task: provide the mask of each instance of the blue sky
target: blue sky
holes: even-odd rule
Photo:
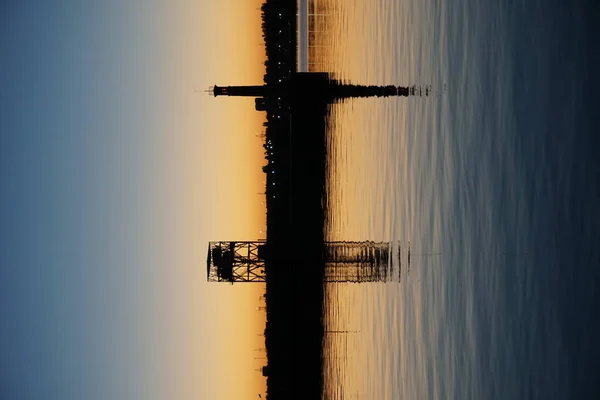
[[[161,381],[152,381],[153,367],[134,368],[128,360],[149,357],[147,345],[167,334],[159,331],[146,332],[144,337],[137,337],[144,322],[144,312],[156,304],[138,304],[154,272],[136,249],[154,240],[138,228],[152,204],[146,200],[137,203],[143,190],[138,169],[143,168],[143,156],[153,151],[150,147],[132,153],[128,148],[132,144],[151,147],[157,145],[148,119],[157,103],[139,101],[143,95],[158,95],[156,88],[146,86],[136,76],[136,59],[146,52],[133,45],[146,43],[144,27],[127,24],[132,17],[124,9],[105,5],[94,9],[73,3],[41,3],[5,5],[0,26],[3,50],[0,71],[4,83],[0,103],[2,142],[2,197],[1,204],[2,226],[0,312],[3,327],[0,335],[1,369],[1,390],[7,398],[33,399],[38,398],[140,398],[161,391]],[[161,76],[160,65],[145,68],[146,75]],[[130,287],[131,279],[139,279],[139,287]],[[148,140],[137,140],[140,134],[148,135]],[[140,379],[146,381],[145,385],[136,384]],[[131,46],[123,46],[124,38]]]
[[[190,162],[208,155],[205,150],[182,157],[183,148],[189,152],[192,134],[206,138],[213,133],[215,122],[206,121],[207,115],[221,116],[206,103],[211,99],[196,100],[194,90],[215,82],[183,75],[181,53],[195,44],[177,45],[192,22],[199,25],[211,18],[209,6],[198,5],[193,9],[198,21],[178,20],[186,12],[185,3],[141,1],[61,2],[3,2],[0,8],[0,74],[3,84],[0,93],[0,219],[0,397],[16,399],[145,399],[212,394],[225,398],[239,393],[219,390],[220,379],[197,378],[224,357],[234,361],[236,356],[211,352],[208,342],[232,323],[217,318],[210,329],[205,326],[213,314],[232,312],[233,305],[202,306],[213,296],[231,296],[231,288],[212,288],[196,281],[205,279],[203,265],[197,263],[213,235],[245,235],[249,232],[212,229],[208,211],[197,210],[183,200],[193,179],[199,188],[211,183],[206,164]],[[199,34],[197,46],[211,57],[206,35]],[[254,299],[255,290],[237,289],[236,293]],[[215,196],[197,208],[219,204]],[[200,176],[181,175],[197,168]],[[188,343],[195,336],[205,344]],[[191,199],[204,195],[198,188]]]

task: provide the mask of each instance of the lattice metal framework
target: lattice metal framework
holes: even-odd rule
[[[393,266],[398,265],[401,269],[401,246],[393,246],[388,242],[380,242],[365,241],[361,242],[327,242],[323,259],[325,265],[324,276],[325,282],[374,282],[387,280],[393,272]],[[229,242],[209,242],[207,262],[207,280],[213,282],[265,282],[266,241],[239,241]],[[410,248],[408,258],[410,265]]]
[[[210,242],[208,247],[207,264],[207,280],[211,282],[265,282],[266,278],[265,273],[265,265],[266,241],[236,241],[228,242],[222,241],[220,242]]]

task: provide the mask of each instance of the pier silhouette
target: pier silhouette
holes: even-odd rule
[[[323,394],[323,345],[326,332],[323,323],[325,285],[329,283],[364,284],[389,280],[391,276],[401,276],[403,265],[410,265],[410,247],[404,249],[386,242],[327,242],[324,236],[327,211],[327,159],[326,138],[331,106],[356,98],[429,96],[431,87],[362,85],[336,79],[327,72],[296,72],[297,58],[297,6],[295,0],[268,0],[262,5],[266,56],[264,82],[258,85],[242,86],[212,86],[208,92],[215,97],[235,96],[253,99],[256,111],[265,113],[265,132],[260,135],[264,142],[266,164],[261,168],[265,174],[266,239],[262,241],[242,241],[228,240],[209,243],[207,258],[207,281],[233,284],[257,282],[265,283],[266,325],[264,330],[267,365],[262,371],[267,381],[267,399],[321,399]],[[396,275],[395,266],[400,269]]]

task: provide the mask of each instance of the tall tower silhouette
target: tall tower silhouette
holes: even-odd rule
[[[211,91],[215,97],[220,96],[229,96],[252,97],[264,97],[267,93],[267,85],[237,86],[218,86],[216,85],[208,89],[210,93]]]
[[[266,251],[266,241],[220,241],[218,242],[210,242],[208,247],[207,262],[207,280],[210,282],[265,282],[266,275],[265,262],[267,258]]]
[[[371,282],[384,281],[391,277],[393,262],[396,259],[401,269],[401,250],[400,245],[396,248],[388,242],[375,242],[371,241],[355,242],[326,242],[323,257],[325,269],[324,276],[325,282]],[[269,256],[267,241],[221,241],[209,243],[207,259],[207,282],[266,282],[267,263]]]
[[[366,85],[358,85],[330,79],[329,74],[320,72],[297,72],[292,74],[289,80],[283,82],[272,84],[245,86],[213,86],[207,91],[215,96],[267,97],[276,92],[280,95],[285,94],[302,99],[320,99],[328,103],[332,103],[351,98],[368,97],[387,97],[398,96],[402,97],[428,95],[431,87],[385,85],[386,86]]]

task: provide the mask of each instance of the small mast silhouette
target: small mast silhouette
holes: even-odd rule
[[[248,86],[213,86],[208,89],[215,96],[235,96],[267,98],[274,95],[285,96],[320,99],[329,103],[333,103],[351,98],[384,97],[400,96],[404,97],[429,95],[430,86],[400,86],[388,85],[384,86],[368,85],[358,85],[347,83],[329,78],[329,73],[312,73],[293,73],[289,79],[276,84],[271,84]]]

